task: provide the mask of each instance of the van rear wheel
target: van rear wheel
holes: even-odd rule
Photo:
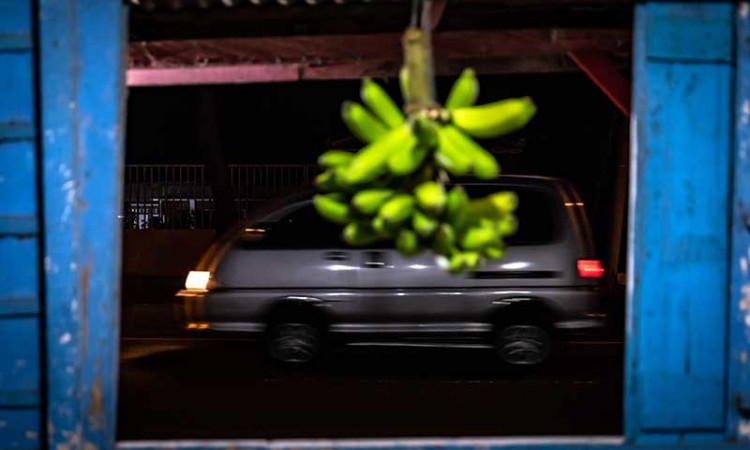
[[[552,352],[553,345],[551,336],[548,330],[544,327],[532,324],[511,324],[503,327],[498,330],[495,335],[494,345],[500,359],[505,363],[512,366],[538,366],[548,359]]]
[[[296,365],[302,365],[310,363],[319,357],[322,349],[322,336],[320,330],[315,326],[309,323],[299,322],[280,322],[272,325],[268,331],[267,338],[267,349],[272,359],[285,364]]]

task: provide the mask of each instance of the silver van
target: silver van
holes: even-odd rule
[[[303,363],[313,361],[328,344],[369,345],[494,347],[501,361],[511,365],[534,365],[543,362],[552,352],[554,332],[601,327],[599,283],[604,271],[595,254],[582,201],[571,185],[558,179],[523,176],[500,177],[496,182],[464,185],[471,196],[483,196],[496,191],[511,190],[519,195],[519,232],[507,241],[506,256],[468,273],[455,276],[438,267],[430,251],[406,258],[385,245],[351,249],[340,241],[341,228],[320,218],[308,198],[284,205],[259,220],[230,234],[210,249],[186,281],[186,288],[177,294],[187,329],[262,334],[273,359],[288,363]]]

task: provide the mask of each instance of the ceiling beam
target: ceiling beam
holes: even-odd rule
[[[127,83],[129,87],[219,84],[239,84],[285,82],[312,80],[336,80],[359,79],[366,76],[378,78],[396,78],[400,67],[400,61],[379,61],[371,60],[342,62],[320,65],[292,63],[266,64],[242,64],[225,66],[141,68],[130,68],[127,73]],[[436,76],[456,76],[466,67],[473,67],[479,75],[577,72],[578,68],[567,57],[560,55],[550,55],[533,57],[509,57],[490,60],[442,60],[436,64]]]
[[[383,34],[229,39],[207,40],[136,42],[129,45],[128,85],[132,86],[277,82],[319,79],[351,79],[365,76],[386,77],[395,76],[402,61],[401,33]],[[525,29],[525,30],[447,32],[434,34],[436,74],[453,75],[460,72],[462,67],[471,66],[481,74],[558,72],[576,69],[565,55],[571,52],[591,51],[629,53],[630,35],[628,30]]]
[[[398,60],[402,58],[401,33],[384,33],[382,34],[305,36],[134,42],[129,45],[129,66],[147,68],[183,66],[191,67],[195,66],[295,62],[324,62],[354,60]],[[486,58],[554,54],[565,54],[569,52],[586,50],[615,51],[627,51],[630,46],[630,30],[526,29],[516,30],[460,31],[437,33],[433,35],[433,47],[437,58],[453,59],[458,58]]]

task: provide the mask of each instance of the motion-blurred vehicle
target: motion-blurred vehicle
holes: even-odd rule
[[[410,346],[444,346],[493,347],[503,362],[512,365],[538,365],[548,358],[554,346],[553,335],[559,331],[588,329],[601,326],[599,283],[604,271],[595,255],[590,230],[581,198],[567,182],[551,178],[516,176],[499,178],[497,182],[464,185],[472,198],[510,189],[519,195],[519,231],[507,241],[506,255],[500,260],[485,263],[478,270],[455,276],[438,267],[431,251],[405,258],[386,244],[352,249],[340,240],[341,228],[319,217],[309,197],[283,205],[256,222],[227,235],[206,253],[196,269],[188,274],[185,289],[177,293],[187,329],[261,334],[272,358],[287,363],[305,363],[316,359],[327,344]]]

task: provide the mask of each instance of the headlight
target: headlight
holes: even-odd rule
[[[197,290],[204,291],[208,289],[209,281],[210,283],[211,273],[207,271],[190,271],[186,279],[185,284],[186,289],[191,290]]]

